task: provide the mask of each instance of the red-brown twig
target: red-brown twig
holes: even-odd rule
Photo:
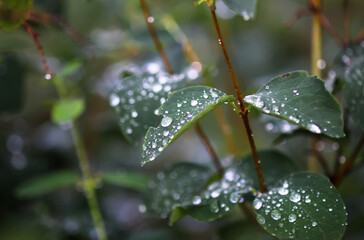
[[[39,41],[38,36],[38,34],[36,34],[30,25],[25,21],[23,24],[23,25],[28,32],[32,38],[37,48],[39,54],[42,60],[43,67],[45,68],[46,73],[45,77],[48,81],[51,77],[51,73],[52,74],[49,68],[47,61],[45,57],[43,48]]]
[[[235,91],[237,95],[239,105],[239,109],[240,115],[243,121],[249,141],[251,149],[254,159],[255,166],[257,173],[260,185],[260,189],[262,193],[266,192],[266,188],[264,182],[264,180],[256,147],[249,121],[247,108],[244,105],[242,98],[242,94],[239,89],[239,86],[232,67],[230,59],[228,55],[224,41],[221,32],[215,11],[215,5],[209,6],[210,10],[218,37],[218,40],[223,52],[229,71],[231,77],[233,81]]]
[[[354,163],[357,157],[361,151],[364,146],[364,134],[363,134],[357,145],[354,149],[351,155],[345,163],[342,169],[336,176],[334,179],[334,185],[337,186],[341,183],[342,179],[352,170]]]

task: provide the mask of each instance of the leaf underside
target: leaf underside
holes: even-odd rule
[[[324,86],[324,82],[315,76],[309,76],[306,71],[295,71],[274,78],[261,88],[256,94],[245,96],[244,101],[253,106],[263,113],[284,119],[317,134],[324,134],[330,137],[339,138],[345,136],[343,129],[342,111],[339,104],[332,94],[327,91]]]
[[[245,21],[246,19],[246,21],[254,18],[255,16],[256,8],[257,4],[257,0],[243,0],[245,1],[239,0],[223,0],[228,7],[233,11],[238,14],[242,16]]]

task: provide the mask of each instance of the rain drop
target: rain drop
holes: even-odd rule
[[[292,193],[289,198],[291,201],[296,203],[300,201],[301,199],[301,195],[297,193]]]
[[[217,201],[213,201],[210,206],[210,211],[214,213],[220,212],[219,211],[219,206]]]
[[[280,188],[278,192],[280,195],[287,195],[289,192],[290,191],[286,188]]]
[[[259,210],[262,206],[262,201],[258,200],[260,199],[255,199],[253,203],[254,208],[257,210]]]
[[[170,117],[166,116],[162,119],[161,124],[162,127],[167,127],[172,123],[173,119]]]
[[[198,102],[197,100],[191,100],[191,106],[195,106],[199,103]]]
[[[196,205],[198,205],[202,202],[201,197],[197,196],[195,196],[193,200],[193,204]]]
[[[113,92],[110,96],[109,101],[111,106],[113,107],[117,106],[120,102],[120,98],[114,93]]]
[[[295,222],[297,218],[298,217],[294,214],[290,214],[288,217],[289,222]]]
[[[257,214],[256,217],[259,224],[265,224],[265,218],[259,214]]]
[[[310,123],[310,124],[307,125],[307,128],[312,132],[319,134],[321,133],[321,129],[315,124]]]
[[[271,213],[271,217],[275,220],[279,220],[281,217],[281,213],[277,210],[273,210]]]

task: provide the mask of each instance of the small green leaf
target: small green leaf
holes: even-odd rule
[[[247,21],[254,18],[255,17],[257,2],[257,0],[223,0],[228,7],[236,13],[241,15],[245,21]]]
[[[84,112],[85,106],[84,100],[80,99],[69,99],[65,100],[61,100],[59,101],[53,106],[51,116],[52,116],[52,120],[56,123],[63,123],[71,121],[76,119],[77,118]]]
[[[263,151],[259,151],[258,154],[261,163],[261,167],[264,178],[265,185],[269,189],[273,187],[281,178],[295,172],[299,170],[297,166],[292,162],[292,160],[285,155],[277,151],[273,150],[267,150]],[[244,171],[247,177],[253,180],[252,188],[259,189],[259,181],[257,175],[253,157],[254,156],[250,155],[242,159],[238,166],[241,171]]]
[[[227,95],[219,90],[217,89],[204,86],[193,86],[176,91],[169,95],[167,100],[159,109],[159,114],[163,114],[163,117],[158,127],[153,127],[149,128],[144,141],[142,157],[142,165],[143,165],[153,160],[167,147],[183,133],[199,120],[222,104],[232,102],[235,98],[231,95]]]
[[[278,117],[287,120],[312,132],[318,134],[324,134],[331,137],[337,138],[344,137],[343,126],[342,111],[339,104],[332,94],[327,91],[324,86],[324,82],[316,76],[309,76],[307,72],[303,71],[295,71],[274,78],[255,93],[257,94],[245,96],[244,101],[253,106],[263,113]]]
[[[1,0],[0,3],[0,28],[4,30],[9,32],[19,27],[26,19],[33,5],[33,0]]]
[[[63,188],[71,186],[76,184],[78,177],[77,173],[70,171],[59,171],[61,172],[56,172],[41,176],[29,181],[23,183],[16,189],[16,193],[18,197],[23,198],[29,198],[38,197],[43,195],[57,190]]]
[[[335,188],[326,177],[313,173],[296,173],[282,179],[275,188],[264,194],[259,195],[253,202],[257,220],[268,232],[277,237],[286,239],[290,238],[299,240],[304,239],[326,239],[339,240],[343,237],[346,226],[346,212],[344,204],[339,194]]]
[[[116,85],[115,89],[111,94],[109,99],[110,105],[114,108],[119,120],[122,132],[128,141],[132,143],[136,143],[143,139],[149,127],[158,125],[160,118],[157,114],[158,109],[162,103],[166,100],[168,93],[184,86],[187,82],[186,76],[184,74],[172,75],[164,72],[160,72],[157,74],[135,74],[133,70],[128,77],[122,78],[119,84]]]
[[[171,211],[177,207],[191,204],[193,197],[202,191],[210,175],[210,170],[206,167],[192,163],[184,162],[186,163],[179,163],[171,165],[163,171],[158,173],[155,179],[149,182],[147,191],[146,192],[145,202],[148,212],[161,217],[166,218]]]
[[[103,182],[106,183],[117,186],[124,187],[136,190],[144,190],[147,186],[149,179],[145,176],[141,174],[124,172],[110,172],[106,173],[103,173],[101,177]]]
[[[364,130],[364,58],[362,61],[358,62],[349,69],[347,70],[346,75],[346,82],[343,91],[345,100],[349,110],[355,122]]]

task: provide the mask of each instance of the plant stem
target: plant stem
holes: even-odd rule
[[[46,72],[45,78],[48,80],[51,78],[51,72],[49,68],[48,64],[45,57],[43,48],[39,41],[37,32],[36,34],[31,26],[25,21],[23,24],[23,25],[28,32],[32,38],[37,48],[38,52],[38,53],[40,56],[41,57],[43,66]]]
[[[314,15],[314,17],[315,21],[321,23],[321,24],[328,32],[338,44],[340,46],[344,46],[344,42],[343,40],[338,33],[324,14],[322,13],[321,8],[321,0],[310,0],[310,4],[309,8],[310,10]]]
[[[198,124],[194,125],[196,126],[195,128],[201,140],[205,146],[205,147],[210,155],[216,169],[220,177],[222,177],[224,173],[224,169],[220,162],[218,157],[212,146],[212,145],[203,131],[200,125]]]
[[[169,74],[173,74],[174,72],[172,67],[165,53],[162,45],[160,41],[157,33],[155,29],[153,24],[154,20],[151,16],[149,10],[146,0],[140,0],[140,2],[149,31],[152,37],[159,54],[163,61]],[[195,123],[195,129],[211,157],[212,161],[216,168],[220,176],[222,176],[224,172],[224,170],[214,150],[207,137],[204,133],[199,123]]]
[[[95,227],[97,235],[99,240],[107,240],[107,237],[105,228],[98,202],[95,189],[95,182],[91,172],[89,160],[87,155],[83,141],[80,133],[75,121],[73,121],[71,131],[80,166],[82,174],[83,189],[84,189],[86,197],[87,198],[91,214]]]
[[[334,185],[337,186],[341,183],[342,179],[352,170],[355,160],[364,146],[364,134],[363,134],[357,145],[354,149],[351,155],[347,161],[345,162],[344,166],[341,171],[337,174],[334,180]]]
[[[96,194],[95,185],[95,181],[92,174],[89,160],[83,140],[75,120],[71,121],[71,132],[76,152],[78,158],[82,176],[82,184],[88,203],[91,215],[96,231],[99,240],[108,240],[105,227],[100,210]],[[53,82],[57,90],[60,99],[66,99],[68,96],[68,92],[63,80],[61,77],[57,75],[53,77]]]
[[[322,32],[320,19],[321,5],[321,0],[310,0],[310,4],[315,11],[314,11],[312,23],[311,42],[311,74],[316,76],[321,77],[322,72],[318,65],[318,61],[322,60]],[[318,172],[319,154],[316,146],[319,141],[318,137],[314,137],[311,144],[312,144],[313,153],[311,155],[308,160],[308,170],[314,172]]]
[[[240,115],[243,121],[249,141],[251,150],[254,158],[255,167],[256,169],[259,181],[261,193],[265,193],[266,191],[264,181],[259,159],[256,148],[252,130],[251,129],[248,117],[248,111],[243,102],[242,98],[242,94],[239,89],[239,86],[234,73],[229,56],[228,55],[224,41],[221,32],[215,11],[215,5],[213,4],[209,7],[212,16],[215,28],[218,36],[218,40],[223,52],[226,62],[228,66],[229,72],[233,82],[235,91],[238,99]]]
[[[174,20],[173,18],[168,15],[166,15],[160,20],[166,30],[174,37],[176,41],[180,43],[183,47],[184,53],[189,62],[198,66],[198,69],[201,73],[203,70],[203,66],[198,56],[189,40],[182,30]],[[218,108],[213,112],[216,118],[222,132],[227,148],[232,155],[236,155],[237,151],[237,147],[236,147],[231,128],[226,117],[222,108]],[[204,84],[208,86],[213,84],[208,83],[206,76],[204,79]]]
[[[351,40],[350,31],[350,8],[349,10],[350,5],[350,1],[348,0],[343,0],[343,4],[344,18],[344,37],[345,45],[349,45]]]
[[[153,39],[155,45],[161,57],[163,62],[166,67],[167,71],[171,74],[174,72],[172,67],[165,53],[162,45],[160,41],[156,31],[153,24],[154,20],[154,19],[150,14],[146,0],[140,0],[140,2],[144,15],[144,17],[148,26],[149,31]]]

